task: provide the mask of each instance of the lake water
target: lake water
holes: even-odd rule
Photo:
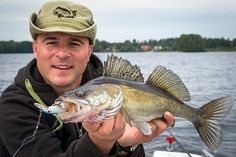
[[[167,67],[179,75],[189,90],[192,97],[191,101],[188,104],[194,107],[199,107],[213,99],[223,96],[230,95],[233,97],[234,103],[233,107],[229,115],[222,121],[223,127],[223,140],[218,152],[214,155],[217,157],[230,157],[235,156],[236,152],[236,92],[236,53],[230,52],[221,52],[199,53],[149,53],[115,53],[119,56],[123,56],[132,62],[130,63],[137,64],[141,69],[146,79],[156,65],[162,65]],[[175,126],[172,130],[172,132],[180,143],[185,147],[185,149],[192,153],[202,154],[202,149],[207,149],[201,140],[193,125],[189,122],[180,118],[176,118],[176,122]],[[33,56],[32,54],[0,54],[0,94],[13,80],[19,68],[29,62]],[[147,156],[152,156],[153,151],[158,150],[165,150],[168,145],[165,139],[168,134],[167,131],[153,141],[144,145]],[[107,53],[96,53],[104,62],[106,58]],[[182,151],[179,147],[176,151]]]

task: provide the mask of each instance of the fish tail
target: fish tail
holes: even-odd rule
[[[220,120],[221,122],[222,118],[226,116],[229,112],[232,107],[233,103],[232,97],[228,96],[227,97],[223,97],[213,100],[208,103],[204,105],[200,108],[202,115],[201,113],[201,117],[199,121],[194,122],[194,126],[195,126],[201,138],[205,144],[209,147],[211,151],[216,152],[222,140],[222,134]]]

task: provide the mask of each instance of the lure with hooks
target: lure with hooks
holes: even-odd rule
[[[58,106],[53,105],[48,107],[44,107],[46,106],[38,103],[35,103],[33,104],[45,113],[52,114],[56,114],[64,112],[67,112],[68,110],[64,108],[62,108]]]

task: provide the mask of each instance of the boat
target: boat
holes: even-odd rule
[[[151,157],[214,157],[214,155],[213,155],[208,151],[204,149],[203,148],[202,153],[201,155],[197,154],[189,153],[184,147],[176,138],[171,132],[172,131],[168,130],[167,131],[170,135],[169,134],[166,138],[166,142],[168,143],[167,149],[166,147],[166,150],[158,150],[154,151],[153,156]],[[180,152],[174,151],[174,147],[171,145],[176,142],[178,146],[182,148],[182,152]]]
[[[179,152],[167,151],[154,151],[153,156],[154,157],[214,157],[211,153],[206,150],[202,150],[202,155],[195,154],[183,152]]]
[[[189,157],[189,154],[188,154],[184,152],[179,152],[165,151],[156,151],[153,153],[153,157]],[[190,153],[190,156],[193,157],[203,157],[203,156],[195,154]]]

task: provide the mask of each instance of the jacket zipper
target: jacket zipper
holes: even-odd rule
[[[79,137],[80,139],[83,135],[82,125],[78,125],[78,123],[74,124],[76,125],[77,132],[79,133]]]

